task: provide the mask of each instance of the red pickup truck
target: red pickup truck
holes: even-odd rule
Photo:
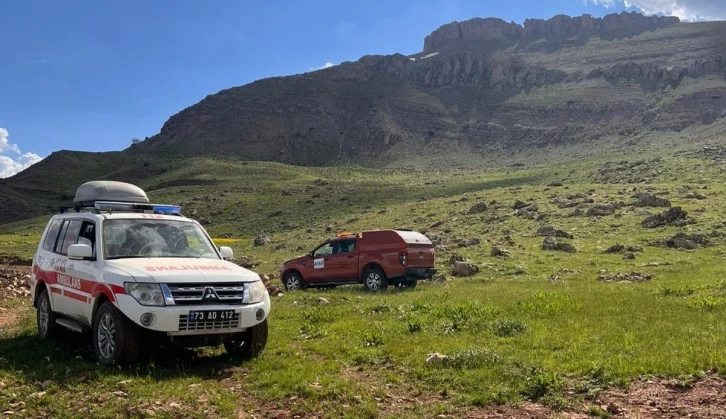
[[[403,287],[414,288],[418,279],[428,279],[436,273],[433,243],[421,233],[405,230],[373,230],[356,234],[340,233],[336,238],[326,241],[306,255],[285,262],[281,269],[281,279],[286,290],[294,290],[309,287],[324,287],[362,283],[367,291],[383,291],[391,284]]]

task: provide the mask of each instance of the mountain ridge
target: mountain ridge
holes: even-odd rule
[[[462,22],[453,22],[435,29],[426,39],[423,51],[415,54],[370,55],[323,70],[289,76],[267,78],[217,92],[169,117],[157,134],[122,151],[103,153],[59,152],[0,184],[0,195],[13,209],[5,220],[28,215],[40,202],[50,208],[82,182],[99,178],[138,181],[153,179],[173,164],[198,155],[236,160],[268,161],[303,166],[361,165],[375,167],[427,167],[507,165],[522,161],[540,164],[595,153],[681,140],[682,132],[692,132],[690,142],[722,137],[718,127],[726,118],[726,22],[683,23],[672,18],[623,13],[602,18],[557,16],[547,20],[528,20],[520,26],[497,19],[471,19],[480,36],[452,41],[441,35]],[[481,21],[496,29],[483,31]]]

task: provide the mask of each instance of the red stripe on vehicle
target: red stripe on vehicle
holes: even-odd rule
[[[111,302],[115,302],[115,294],[125,294],[124,287],[116,285],[100,283],[80,278],[70,276],[66,274],[42,269],[36,264],[33,269],[37,280],[41,280],[48,284],[55,284],[62,285],[81,292],[86,293],[95,298],[103,293]],[[88,297],[83,296],[83,299],[69,296],[69,298],[77,299],[81,301],[90,302]],[[51,288],[54,293],[60,293],[61,289]],[[62,281],[59,282],[59,275],[63,275]],[[81,294],[70,292],[76,296]],[[76,286],[68,286],[71,285],[78,285]]]
[[[63,295],[69,298],[80,301],[86,303],[88,303],[88,297],[85,296],[65,289]]]
[[[51,293],[60,294],[61,294],[62,290],[58,288],[49,288],[51,289]]]

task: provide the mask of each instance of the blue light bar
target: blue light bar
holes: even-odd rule
[[[175,214],[181,213],[180,212],[181,208],[179,207],[181,206],[169,205],[157,205],[153,207],[153,211],[156,212]]]
[[[150,211],[163,214],[180,214],[181,207],[177,205],[141,204],[143,203],[112,202],[106,201],[97,201],[92,205],[99,211],[105,211],[109,212],[118,211],[124,211],[139,212]]]

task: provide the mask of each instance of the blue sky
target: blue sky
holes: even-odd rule
[[[224,88],[246,84],[260,78],[300,73],[331,63],[353,61],[366,54],[414,53],[421,50],[424,37],[439,26],[454,20],[492,16],[521,23],[527,17],[547,18],[560,13],[575,15],[590,13],[597,16],[624,9],[618,0],[362,0],[256,1],[246,0],[176,1],[134,0],[111,2],[93,0],[59,1],[3,1],[0,17],[0,163],[0,178],[36,159],[25,152],[42,157],[57,149],[100,151],[125,149],[133,137],[153,136],[171,115]],[[599,3],[612,3],[609,9]]]

